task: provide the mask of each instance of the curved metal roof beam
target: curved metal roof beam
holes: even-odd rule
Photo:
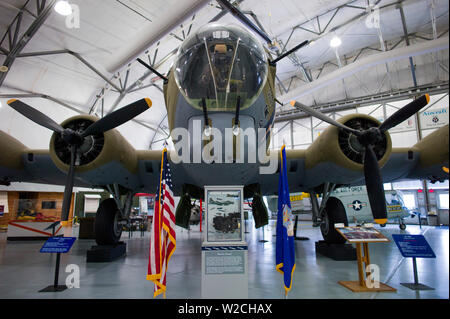
[[[114,73],[137,57],[163,37],[168,34],[177,27],[211,1],[209,0],[185,0],[180,2],[167,15],[157,21],[154,22],[143,30],[137,36],[130,40],[129,45],[116,52],[106,64],[106,68],[109,72]]]
[[[314,81],[306,84],[285,94],[279,98],[283,103],[284,105],[294,100],[330,85],[353,74],[367,69],[374,66],[398,60],[421,55],[447,49],[449,48],[449,37],[433,40],[418,44],[400,48],[372,55],[361,59],[355,62],[345,66],[335,71],[325,75]]]

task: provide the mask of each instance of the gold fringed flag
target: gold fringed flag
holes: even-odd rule
[[[296,266],[295,261],[295,252],[293,226],[293,216],[291,210],[290,197],[287,176],[287,164],[284,144],[280,151],[281,155],[281,159],[279,175],[278,202],[278,209],[276,229],[276,270],[283,274],[283,280],[286,297],[292,286],[293,274]]]
[[[172,189],[173,188],[170,167],[167,157],[167,150],[165,147],[162,154],[161,164],[160,181],[155,202],[155,206],[150,238],[150,247],[147,280],[153,281],[154,285],[154,298],[162,293],[166,296],[166,278],[168,263],[176,248],[175,215],[174,199]]]

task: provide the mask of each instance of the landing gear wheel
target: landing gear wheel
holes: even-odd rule
[[[399,225],[399,227],[401,230],[405,230],[406,228],[406,224],[402,223]]]
[[[120,215],[117,205],[114,199],[110,198],[101,202],[97,211],[95,222],[95,231],[96,241],[98,245],[112,245],[116,244],[119,240],[122,233],[122,229],[118,223]]]
[[[334,224],[338,223],[342,223],[346,226],[348,226],[347,218],[344,206],[338,198],[330,197],[326,203],[324,219],[320,227],[323,237],[326,242],[330,244],[344,244],[346,241],[334,227]]]
[[[382,224],[379,225],[382,227],[386,227],[386,223]]]

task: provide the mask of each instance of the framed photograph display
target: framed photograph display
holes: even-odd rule
[[[347,241],[351,243],[356,242],[364,243],[375,242],[387,242],[390,240],[381,233],[373,227],[355,226],[348,226],[350,227],[335,228]]]
[[[243,187],[227,186],[209,186],[205,187],[206,209],[206,219],[207,223],[206,228],[206,242],[210,243],[221,242],[219,243],[234,242],[244,242],[243,231]]]

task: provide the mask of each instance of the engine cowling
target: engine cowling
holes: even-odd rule
[[[119,183],[126,187],[132,187],[138,168],[138,161],[137,152],[119,132],[113,129],[103,133],[85,137],[81,146],[78,146],[75,165],[75,171],[76,177],[95,185],[100,181],[106,181],[101,184],[109,184],[108,176],[114,176],[111,180]],[[50,156],[57,167],[61,170],[66,172],[69,170],[70,158],[70,147],[62,138],[60,134],[54,133],[51,138],[50,143]],[[81,132],[98,119],[97,117],[89,115],[80,115],[68,119],[61,124],[62,127]]]
[[[305,164],[306,168],[310,169],[323,162],[332,162],[340,167],[354,171],[363,171],[363,167],[364,149],[358,141],[355,135],[345,131],[335,126],[330,126],[320,135],[308,149]],[[339,119],[338,122],[342,123],[351,128],[357,129],[367,129],[371,127],[378,127],[381,123],[376,119],[366,114],[350,114]],[[389,133],[385,132],[383,138],[376,144],[374,148],[380,168],[386,163],[392,151],[392,142]]]

